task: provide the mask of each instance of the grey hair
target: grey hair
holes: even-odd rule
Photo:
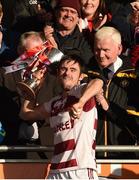
[[[106,39],[111,37],[115,43],[116,41],[117,44],[121,44],[121,34],[120,33],[116,28],[108,26],[105,26],[101,28],[95,33],[95,42],[97,40],[101,40]]]
[[[43,41],[45,41],[45,39],[42,33],[34,31],[29,31],[27,32],[26,32],[22,34],[21,34],[18,45],[17,50],[18,54],[20,54],[24,53],[24,52],[26,49],[26,42],[27,38],[31,36],[35,36],[37,38],[38,37],[42,38]]]

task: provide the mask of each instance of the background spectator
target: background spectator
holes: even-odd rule
[[[95,31],[96,31],[102,26],[111,20],[111,15],[108,11],[105,0],[94,0],[96,1],[90,0],[80,0],[81,4],[82,16],[82,18],[80,18],[79,23],[80,30],[82,31],[84,35],[87,39],[91,45],[93,49],[93,38]]]
[[[98,123],[97,144],[100,145],[134,145],[138,142],[139,134],[139,126],[138,122],[139,118],[136,112],[138,112],[138,101],[136,97],[138,97],[139,88],[138,83],[139,83],[139,79],[134,68],[131,65],[130,60],[118,58],[122,51],[121,38],[120,34],[115,28],[111,27],[102,27],[95,35],[95,42],[94,51],[97,63],[92,65],[92,70],[96,73],[101,75],[105,77],[106,86],[104,89],[104,95],[108,104],[106,107],[105,111],[99,108],[99,119]],[[135,157],[133,153],[127,153],[127,155],[119,152],[120,153],[107,153],[107,157],[112,158],[128,158]],[[103,155],[97,154],[97,157],[104,157]],[[133,79],[134,74],[136,78]],[[102,102],[104,98],[100,99]],[[106,75],[106,69],[107,71],[107,78]],[[133,76],[130,76],[131,73]]]
[[[129,21],[129,17],[132,12],[133,11],[137,11],[139,8],[139,2],[135,1],[134,2],[128,3],[124,6],[122,6],[118,9],[117,14],[113,15],[111,22],[110,21],[109,25],[114,27],[118,29],[120,32],[122,36],[123,52],[121,53],[127,56],[130,54],[130,51],[133,46],[135,41],[134,42],[135,25]]]
[[[83,60],[84,64],[87,66],[89,62],[93,55],[92,51],[90,46],[83,36],[84,35],[80,32],[77,23],[78,25],[79,18],[81,14],[80,9],[80,5],[78,0],[74,1],[63,0],[59,0],[56,7],[55,11],[55,15],[56,21],[53,26],[47,26],[44,28],[44,32],[47,40],[51,41],[55,47],[58,47],[64,54],[68,54],[68,51],[73,50],[80,55],[80,56]]]
[[[137,10],[132,10],[134,11],[130,14],[129,18],[129,22],[134,26],[134,43],[132,47],[131,46],[131,51],[130,53],[131,57],[131,61],[132,65],[136,67],[137,69],[139,66],[139,11]]]

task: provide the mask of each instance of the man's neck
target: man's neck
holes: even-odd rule
[[[59,27],[61,26],[57,27],[57,30],[61,36],[64,36],[62,37],[69,35],[74,31],[75,27],[71,29],[66,29],[63,27]]]
[[[68,96],[70,90],[64,90],[62,94],[62,97],[65,98]]]
[[[63,37],[68,35],[72,33],[72,30],[60,30],[59,33],[62,37],[63,35]]]
[[[85,18],[88,20],[93,20],[93,15],[89,15]]]
[[[111,70],[111,71],[115,73],[118,69],[122,66],[123,62],[121,59],[122,58],[117,57],[116,61],[108,66],[104,68],[107,68]]]

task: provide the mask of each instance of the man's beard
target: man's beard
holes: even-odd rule
[[[71,89],[71,87],[64,87],[65,92],[66,91],[70,91]]]
[[[72,87],[68,85],[66,86],[62,86],[62,88],[65,89],[63,90],[67,92],[71,90],[72,88]]]

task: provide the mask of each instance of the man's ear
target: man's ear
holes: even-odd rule
[[[87,78],[87,74],[83,73],[81,73],[79,80],[80,81],[82,81],[86,76]]]
[[[119,50],[118,55],[120,55],[122,53],[123,47],[121,44],[118,46]]]

